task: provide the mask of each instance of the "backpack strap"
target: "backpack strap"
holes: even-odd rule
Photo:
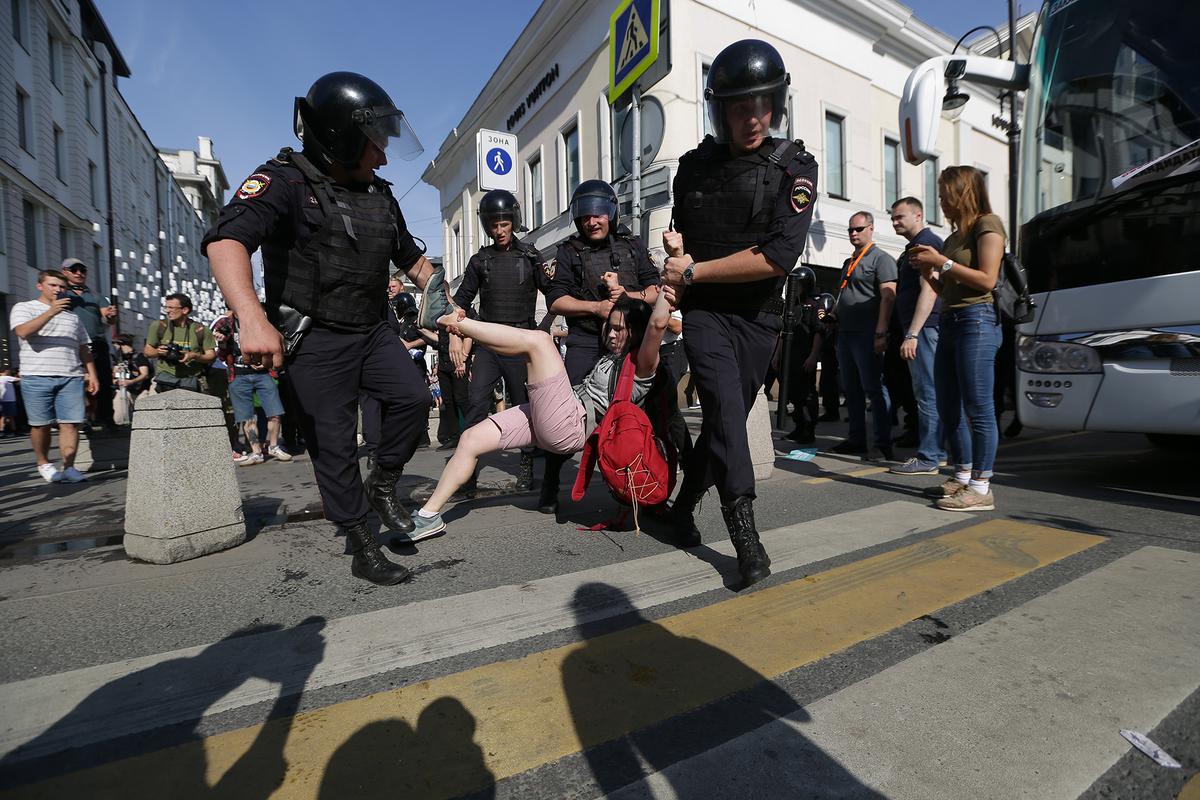
[[[594,432],[586,439],[581,456],[581,461],[571,493],[572,500],[577,503],[584,497],[598,459],[598,434]]]
[[[636,373],[632,354],[627,354],[622,365],[619,378],[610,403],[610,407],[617,402],[631,400],[634,381]]]

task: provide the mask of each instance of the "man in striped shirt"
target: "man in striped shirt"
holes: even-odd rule
[[[14,305],[11,316],[11,328],[19,339],[19,363],[22,382],[22,396],[31,428],[31,442],[38,465],[38,474],[48,482],[79,482],[86,478],[73,466],[78,444],[78,425],[83,423],[85,416],[84,392],[95,396],[99,386],[90,348],[90,339],[82,322],[70,309],[76,298],[67,291],[68,281],[58,270],[45,270],[38,273],[39,298]],[[50,425],[57,421],[59,428],[59,448],[62,459],[61,469],[49,461]]]

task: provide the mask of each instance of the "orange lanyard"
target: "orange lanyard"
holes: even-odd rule
[[[873,246],[873,241],[854,259],[841,283],[839,289],[839,293],[845,288],[849,280],[860,261]]]

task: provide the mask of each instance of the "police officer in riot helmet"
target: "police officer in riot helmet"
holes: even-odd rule
[[[564,316],[568,323],[565,362],[568,378],[574,386],[586,377],[604,353],[602,330],[615,301],[625,294],[652,304],[656,301],[660,277],[643,242],[620,223],[618,198],[611,185],[601,180],[592,179],[581,182],[572,194],[569,210],[577,231],[559,244],[547,300],[550,313]],[[539,510],[547,514],[556,512],[560,468],[565,459],[557,456],[547,456]]]
[[[482,320],[524,329],[534,328],[537,292],[547,293],[554,266],[544,262],[536,248],[519,240],[515,235],[523,229],[520,205],[514,195],[504,190],[491,190],[481,198],[478,210],[479,220],[492,243],[480,249],[468,262],[460,285],[453,298],[456,305],[466,309],[479,296],[479,315]],[[527,402],[527,367],[524,357],[501,356],[485,348],[475,350],[468,392],[468,407],[465,417],[464,430],[482,421],[490,414],[494,390],[502,377],[514,405]],[[521,492],[533,489],[532,452],[523,452],[519,465],[516,488]],[[450,337],[451,356],[456,365],[464,361],[472,344],[458,337]]]
[[[422,289],[434,270],[414,240],[388,184],[374,173],[392,155],[410,160],[423,150],[405,117],[379,85],[357,73],[337,72],[320,77],[294,105],[294,131],[304,146],[300,153],[286,147],[246,178],[201,243],[220,288],[240,319],[242,352],[251,360],[270,368],[286,364],[297,399],[326,518],[346,531],[354,575],[378,584],[394,584],[412,577],[407,569],[386,559],[366,523],[372,507],[390,529],[402,533],[414,526],[395,493],[395,485],[426,427],[431,400],[425,381],[386,322],[389,265],[394,264]],[[355,432],[359,389],[380,401],[385,421],[374,467],[365,484],[359,478]],[[250,254],[261,248],[265,282],[266,314],[260,305],[251,278]]]
[[[782,322],[782,286],[804,249],[817,187],[817,164],[800,142],[786,140],[788,74],[778,50],[761,40],[743,40],[726,47],[712,62],[705,90],[707,111],[714,133],[681,158],[674,184],[674,230],[663,234],[668,255],[662,280],[684,314],[684,344],[700,396],[704,422],[671,513],[680,545],[691,546],[700,542],[693,511],[709,487],[717,486],[725,522],[736,551],[745,587],[770,575],[770,560],[760,542],[753,515],[755,486],[745,422],[762,385]]]

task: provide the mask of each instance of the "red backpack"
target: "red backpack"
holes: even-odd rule
[[[675,482],[675,470],[644,411],[631,401],[635,370],[632,356],[626,356],[610,406],[596,431],[590,436],[585,444],[578,473],[572,492],[572,499],[577,502],[583,497],[596,463],[611,492],[620,503],[633,507],[635,528],[640,531],[637,521],[637,507],[661,505],[669,498]]]

